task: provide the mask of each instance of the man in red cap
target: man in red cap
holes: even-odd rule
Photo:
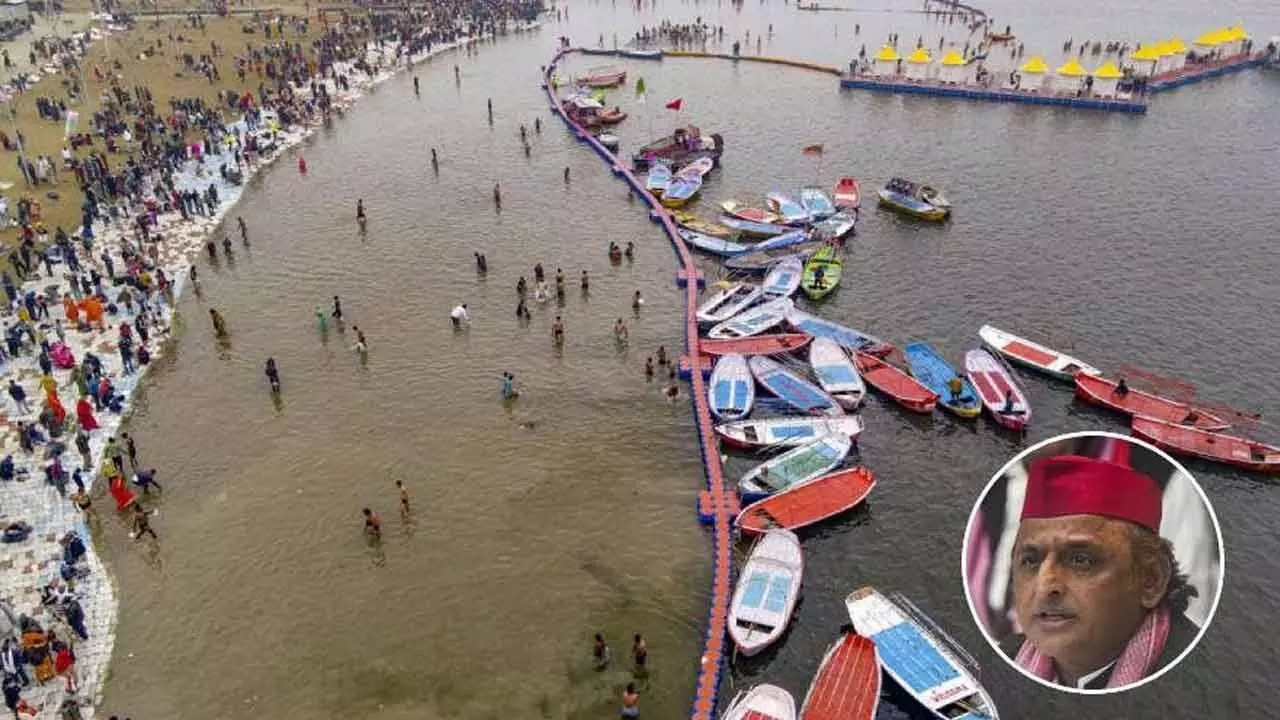
[[[1023,508],[1012,556],[1013,607],[1023,635],[1013,635],[1001,642],[1001,650],[1027,672],[1047,681],[1078,689],[1121,688],[1140,681],[1172,663],[1196,638],[1200,630],[1185,614],[1189,599],[1198,593],[1180,572],[1170,542],[1159,535],[1163,490],[1153,478],[1129,466],[1127,442],[1109,439],[1102,458],[1068,455],[1039,458],[1030,464]]]

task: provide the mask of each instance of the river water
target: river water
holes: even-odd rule
[[[668,403],[641,367],[659,345],[678,353],[682,308],[667,242],[600,162],[548,114],[536,81],[560,34],[591,45],[667,18],[725,23],[728,36],[775,25],[769,53],[843,64],[856,52],[855,21],[872,50],[886,31],[937,38],[936,22],[902,12],[811,14],[776,5],[666,4],[636,12],[607,4],[571,5],[570,19],[467,55],[445,55],[419,68],[421,99],[406,74],[385,84],[299,150],[310,170],[300,177],[288,159],[256,180],[240,205],[254,246],[217,268],[200,259],[204,297],[185,296],[179,346],[150,376],[131,426],[143,463],[163,469],[158,551],[133,546],[122,526],[103,533],[123,607],[104,709],[144,717],[602,718],[614,714],[627,663],[604,675],[589,670],[590,634],[603,631],[623,661],[632,631],[646,634],[654,671],[641,699],[645,717],[676,718],[687,713],[707,598],[709,540],[692,513],[702,474],[688,403]],[[632,113],[619,132],[631,147],[670,129],[675,119],[660,103],[683,96],[682,120],[725,135],[725,167],[712,175],[702,204],[854,173],[870,188],[895,173],[942,187],[959,208],[948,226],[923,226],[870,210],[850,246],[844,284],[820,312],[901,344],[923,338],[957,360],[985,322],[1063,345],[1102,368],[1128,363],[1195,383],[1204,398],[1268,414],[1280,408],[1270,356],[1275,350],[1274,190],[1280,181],[1274,110],[1280,90],[1276,77],[1253,72],[1159,97],[1145,118],[840,92],[831,76],[717,60],[627,64],[649,86],[650,103],[637,106],[628,87],[611,99]],[[1074,404],[1069,389],[1028,378],[1036,425],[1026,439],[940,417],[924,422],[873,399],[860,452],[881,482],[865,509],[806,536],[806,594],[793,629],[774,653],[735,670],[723,690],[766,679],[802,697],[823,650],[846,620],[842,597],[863,583],[906,594],[969,648],[1005,717],[1163,717],[1207,706],[1233,717],[1261,717],[1270,706],[1266,684],[1280,652],[1259,640],[1273,627],[1279,541],[1269,528],[1280,507],[1273,485],[1209,465],[1192,464],[1225,527],[1227,583],[1216,621],[1189,660],[1154,684],[1113,698],[1067,698],[1047,691],[1009,670],[981,639],[964,603],[959,549],[969,508],[991,474],[1022,446],[1067,430],[1123,428],[1117,420]],[[1050,18],[991,6],[996,23],[1012,22],[1032,48],[1119,30],[1184,35],[1238,20],[1265,38],[1260,1],[1141,17],[1089,0]],[[564,305],[535,306],[529,328],[515,321],[515,282],[538,262],[569,280]],[[348,329],[320,336],[312,314],[340,293]],[[228,348],[215,345],[203,316],[209,306],[224,313],[234,334]],[[360,507],[382,513],[385,541],[373,548],[360,535]],[[268,354],[280,362],[285,392],[274,406],[259,369]],[[613,267],[605,253],[609,241],[636,243],[636,259]],[[454,303],[468,302],[474,325],[455,334],[446,317]],[[513,372],[523,396],[505,408],[498,395],[502,371]],[[557,352],[548,336],[555,312],[564,316],[568,342]],[[412,515],[398,517],[394,480],[412,492]],[[369,336],[367,363],[351,351],[354,323]],[[618,316],[630,325],[630,346],[619,349],[610,332]],[[910,704],[891,694],[881,717],[901,717]],[[371,216],[366,236],[352,222],[357,197]],[[827,148],[821,167],[799,149],[819,141]],[[531,131],[531,158],[520,151],[518,124]],[[488,276],[474,272],[474,251],[487,254]],[[638,289],[647,301],[636,318],[629,300]],[[494,182],[502,182],[502,211],[490,199]],[[590,294],[579,293],[576,277],[590,272]],[[430,147],[440,151],[439,175],[430,169]],[[599,63],[575,57],[571,72]]]

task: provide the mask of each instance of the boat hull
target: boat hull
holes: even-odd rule
[[[1100,376],[1101,371],[1073,357],[985,324],[978,332],[985,346],[999,354],[1007,360],[1022,367],[1042,373],[1063,381],[1072,382],[1076,373],[1081,372]]]
[[[843,263],[835,249],[828,245],[819,249],[805,262],[801,286],[807,297],[815,301],[823,299],[836,289],[841,279]],[[823,271],[823,280],[820,285],[817,281],[817,271],[820,267]]]
[[[950,210],[938,208],[923,202],[912,203],[897,194],[882,190],[878,192],[879,205],[900,214],[918,219],[936,222],[946,220],[950,215]]]
[[[1249,471],[1270,474],[1280,474],[1280,447],[1263,444],[1244,438],[1143,417],[1136,417],[1132,419],[1131,434],[1171,453],[1229,465]]]
[[[1187,424],[1205,430],[1213,431],[1226,429],[1231,424],[1216,415],[1170,399],[1133,389],[1123,396],[1117,393],[1118,382],[1099,376],[1079,374],[1075,376],[1076,396],[1082,400],[1117,412],[1136,417],[1147,417],[1175,424]]]
[[[1001,426],[1017,431],[1025,430],[1032,417],[1031,407],[1023,389],[1017,385],[1013,377],[995,355],[986,350],[976,349],[968,352],[965,357],[965,370],[966,376],[990,416]],[[1006,412],[1006,397],[1011,395],[1014,401],[1010,412]]]
[[[761,386],[797,410],[808,413],[840,416],[844,414],[842,407],[832,396],[767,356],[753,356],[746,362],[752,374]]]
[[[747,420],[717,425],[715,431],[725,445],[742,449],[765,448],[787,448],[798,447],[828,435],[840,435],[855,439],[859,436],[864,428],[863,420],[855,414],[841,417],[785,417]]]
[[[852,509],[864,501],[876,484],[873,473],[865,467],[860,466],[821,476],[755,502],[743,509],[734,522],[744,533],[761,534],[775,528],[795,530],[823,521]]]
[[[723,421],[739,420],[749,415],[754,403],[755,392],[754,383],[745,358],[741,355],[731,354],[723,357],[717,362],[707,384],[708,402],[711,413],[717,418]]]
[[[833,189],[833,197],[835,206],[840,209],[858,209],[860,206],[860,188],[857,180],[851,177],[845,177],[838,180]]]
[[[910,343],[904,347],[903,352],[912,375],[933,392],[939,396],[938,404],[955,415],[964,419],[973,419],[979,417],[982,411],[982,404],[971,384],[934,349],[923,343]],[[954,397],[947,384],[954,378],[961,378],[961,392]]]
[[[796,720],[796,710],[794,698],[785,690],[774,685],[760,684],[737,696],[732,700],[720,720],[784,720]]]
[[[803,333],[780,333],[725,340],[703,339],[699,341],[699,349],[702,354],[713,356],[720,356],[731,353],[739,353],[746,356],[755,355],[772,355],[793,352],[802,348],[812,340],[811,336]]]
[[[806,695],[801,712],[802,720],[875,720],[879,705],[882,677],[878,648],[873,641],[854,632],[847,632],[828,649]]]
[[[875,389],[887,395],[901,406],[911,411],[930,415],[936,407],[939,398],[937,394],[908,374],[873,355],[855,350],[851,355],[859,372],[866,383]]]
[[[799,540],[792,531],[774,530],[765,534],[755,546],[741,569],[729,609],[728,631],[740,653],[747,656],[755,655],[777,641],[786,630],[799,597],[803,579],[804,560]]]

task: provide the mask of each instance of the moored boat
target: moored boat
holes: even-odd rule
[[[733,339],[759,335],[781,324],[785,319],[788,311],[794,306],[790,298],[782,297],[753,307],[715,326],[708,331],[707,337],[715,339]]]
[[[936,205],[921,197],[921,187],[914,183],[895,177],[883,188],[877,192],[880,204],[900,213],[925,220],[936,221],[943,220],[949,217],[951,212],[950,206]]]
[[[801,283],[804,267],[799,260],[794,258],[781,261],[775,264],[768,270],[761,286],[764,294],[773,297],[789,297],[795,293]]]
[[[663,56],[663,50],[659,49],[621,49],[616,52],[619,56],[636,59],[662,60]]]
[[[854,632],[847,632],[827,650],[808,691],[801,710],[800,720],[874,720],[879,706],[882,675],[877,647],[873,641]]]
[[[720,358],[714,368],[707,384],[708,390],[708,399],[711,413],[721,420],[736,420],[746,417],[750,412],[754,402],[754,382],[745,358],[741,355],[731,354]]]
[[[793,307],[788,313],[786,319],[789,326],[794,330],[807,333],[816,337],[828,337],[836,341],[839,345],[847,350],[856,350],[879,356],[888,355],[893,349],[892,345],[873,336],[826,319],[821,318]]]
[[[742,448],[787,448],[799,446],[828,435],[844,435],[855,440],[865,427],[862,420],[857,414],[838,417],[804,417],[798,416],[751,419],[716,425],[715,431],[727,445]]]
[[[863,465],[823,475],[757,501],[744,508],[737,517],[735,523],[745,533],[763,533],[776,528],[796,530],[836,516],[861,504],[875,486],[874,474]]]
[[[594,88],[606,88],[621,85],[626,81],[627,71],[611,66],[601,66],[590,69],[584,74],[578,77],[576,81],[579,85]]]
[[[700,192],[703,183],[701,176],[695,174],[675,175],[662,195],[661,202],[665,207],[682,207]]]
[[[738,239],[739,233],[721,224],[698,217],[695,213],[684,210],[674,209],[670,211],[673,218],[679,226],[707,235],[734,240]]]
[[[627,117],[627,113],[616,106],[612,108],[605,108],[599,111],[598,115],[600,122],[606,125],[610,125],[619,123]]]
[[[745,355],[769,355],[793,352],[805,346],[813,338],[805,333],[773,333],[733,339],[718,339],[704,338],[699,340],[699,350],[702,355],[719,356],[731,353],[739,353]]]
[[[843,262],[837,249],[832,245],[828,244],[814,252],[804,264],[801,285],[806,295],[812,300],[820,300],[830,294],[838,285],[841,279]]]
[[[713,236],[682,227],[678,231],[682,239],[690,246],[698,250],[723,257],[728,257],[751,251],[752,247],[729,238]]]
[[[810,213],[806,210],[802,204],[793,198],[783,193],[775,191],[766,194],[766,201],[770,210],[779,216],[782,223],[790,225],[801,225],[806,224],[812,220]]]
[[[843,462],[853,446],[852,438],[842,435],[830,435],[792,449],[749,470],[739,481],[739,490],[745,502],[750,503],[770,494],[784,491],[791,487],[828,473]]]
[[[683,166],[676,174],[677,176],[684,175],[696,175],[700,178],[704,177],[715,167],[715,163],[712,158],[704,156],[697,159]]]
[[[1132,434],[1172,453],[1230,465],[1255,472],[1280,474],[1280,447],[1240,437],[1145,417],[1133,417],[1131,425]]]
[[[749,236],[769,238],[792,232],[793,228],[788,226],[747,220],[729,215],[722,215],[718,222],[728,227]]]
[[[781,637],[789,624],[800,594],[804,565],[802,548],[796,535],[788,530],[778,529],[765,533],[753,547],[738,576],[738,580],[730,604],[728,616],[728,632],[741,654],[751,656],[759,653]]]
[[[765,272],[770,267],[785,259],[794,257],[803,261],[810,254],[826,243],[822,241],[811,241],[788,247],[761,251],[753,249],[749,252],[734,256],[724,263],[726,268],[740,272],[755,273]]]
[[[762,291],[760,287],[749,283],[732,283],[718,290],[710,296],[697,308],[696,317],[699,322],[710,323],[719,323],[737,314],[759,300],[762,296]]]
[[[985,324],[979,331],[979,335],[985,345],[1011,362],[1071,383],[1075,374],[1081,372],[1093,375],[1102,375],[1100,370],[1073,357]]]
[[[796,709],[794,699],[786,690],[771,684],[761,684],[739,693],[729,704],[720,720],[796,720]]]
[[[917,412],[928,414],[933,412],[939,399],[937,394],[904,371],[873,355],[854,350],[851,355],[860,374],[868,385],[887,395],[904,408]]]
[[[1100,376],[1080,373],[1075,376],[1076,396],[1083,400],[1118,412],[1137,417],[1148,417],[1179,425],[1186,425],[1212,431],[1226,429],[1230,423],[1205,409],[1196,408],[1185,403],[1127,387],[1121,389],[1120,382]]]
[[[860,207],[860,187],[858,181],[852,177],[843,177],[838,179],[833,189],[833,196],[835,206],[840,209],[856,209]]]
[[[840,403],[827,393],[770,357],[758,355],[748,359],[747,364],[756,380],[764,388],[796,410],[806,413],[839,416],[844,414]]]
[[[857,217],[849,212],[841,211],[817,223],[812,226],[815,236],[824,240],[841,240],[856,230]]]
[[[760,241],[754,246],[754,250],[759,252],[784,249],[793,247],[813,241],[813,239],[807,231],[803,229],[794,229],[794,230],[766,239]]]
[[[817,221],[832,216],[836,211],[836,207],[830,197],[820,188],[816,186],[805,186],[800,189],[799,196],[800,203],[812,220]]]
[[[656,160],[665,159],[676,165],[682,165],[704,156],[718,161],[723,151],[723,138],[718,134],[703,136],[699,128],[691,125],[683,128],[678,128],[670,135],[653,141],[638,149],[632,158],[635,169],[644,170]]]
[[[1024,430],[1032,418],[1032,410],[1025,392],[1016,382],[1010,372],[995,354],[983,349],[974,349],[967,352],[964,359],[966,376],[986,409],[997,423],[1012,430]]]
[[[669,164],[662,162],[655,162],[649,169],[646,176],[646,189],[657,197],[661,197],[673,179],[673,174]]]
[[[828,337],[818,337],[813,339],[809,347],[809,362],[820,387],[829,394],[846,410],[854,409],[864,401],[866,386],[850,356],[836,341]]]
[[[779,218],[777,214],[762,208],[749,207],[735,200],[730,199],[721,202],[721,209],[726,215],[743,220],[756,223],[775,224]]]
[[[968,419],[977,417],[981,414],[982,405],[972,386],[963,376],[932,347],[922,342],[908,343],[903,349],[903,354],[912,375],[932,391],[939,396],[938,403],[945,409],[962,418]],[[952,383],[958,384],[958,393],[952,390]]]

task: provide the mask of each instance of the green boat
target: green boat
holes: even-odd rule
[[[842,261],[835,247],[828,244],[818,249],[805,263],[802,278],[801,286],[807,296],[813,300],[820,300],[832,292],[839,283],[842,273]]]

